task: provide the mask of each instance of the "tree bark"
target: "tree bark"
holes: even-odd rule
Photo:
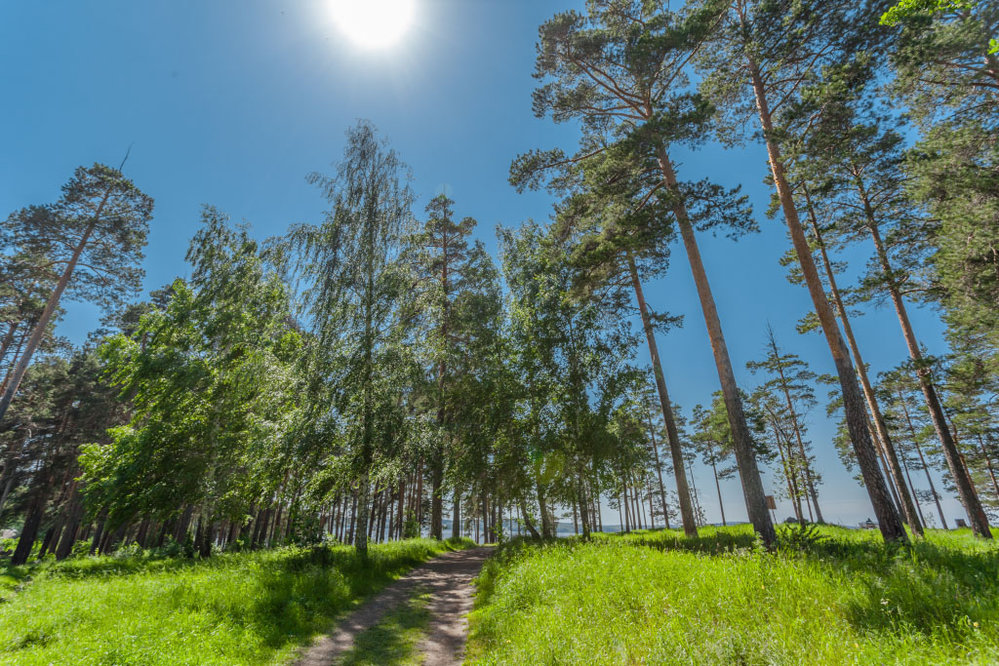
[[[814,507],[816,521],[821,524],[825,522],[822,516],[818,501],[817,492],[812,475],[811,468],[801,433],[798,416],[791,397],[788,382],[784,373],[783,367],[779,360],[779,349],[771,331],[770,343],[777,362],[777,368],[782,390],[791,421],[792,428],[796,438],[796,442],[801,456],[803,471],[807,488]]]
[[[670,529],[670,525],[668,504],[663,482],[662,471],[662,466],[658,451],[658,446],[655,437],[653,423],[650,414],[648,417],[652,449],[653,450],[658,482],[659,491],[662,505],[663,516],[666,529]]]
[[[966,509],[973,532],[980,537],[991,540],[992,535],[988,520],[977,493],[969,477],[954,440],[947,425],[946,418],[914,331],[903,299],[869,202],[863,188],[858,185],[867,217],[868,226],[882,271],[887,282],[889,293],[895,309],[910,356],[916,368],[916,374],[947,463],[961,499]]]
[[[459,539],[461,535],[460,524],[461,526],[460,507],[460,490],[456,487],[453,492],[452,530],[452,539]]]
[[[986,447],[981,433],[977,433],[977,437],[980,447],[992,484],[995,495],[999,500],[999,484],[997,481],[992,462]]]
[[[905,483],[902,477],[898,456],[872,386],[851,325],[847,311],[837,284],[831,262],[811,201],[807,185],[803,189],[812,230],[822,258],[827,280],[845,336],[855,363],[855,369],[860,382],[876,436],[874,440],[879,444],[882,461],[894,484],[895,496],[901,508],[903,517],[917,536],[923,537],[923,527],[921,521],[912,520],[917,508],[910,489]]]
[[[770,547],[776,544],[776,533],[767,510],[766,500],[753,446],[730,358],[716,307],[694,234],[694,230],[685,206],[680,202],[673,207],[697,290],[715,360],[733,439],[733,445],[749,519],[765,545]],[[673,166],[663,144],[656,146],[659,166],[667,186],[674,195],[679,197],[679,188]]]
[[[635,293],[648,346],[661,408],[666,427],[668,443],[672,459],[681,513],[681,520],[686,537],[697,537],[697,529],[684,467],[682,446],[680,442],[672,406],[670,401],[650,315],[634,259],[629,255],[627,260],[633,288]],[[660,489],[662,490],[661,472],[660,474]],[[658,467],[658,452],[656,452],[657,463]],[[663,498],[665,510],[665,496]]]
[[[857,377],[824,291],[793,201],[779,148],[774,138],[772,121],[763,81],[759,69],[751,56],[747,62],[775,186],[802,272],[834,361],[841,387],[847,424],[858,462],[883,537],[886,542],[908,542],[908,537],[898,513],[891,501],[888,489],[877,463],[877,455],[867,428],[867,421],[864,404]]]
[[[788,454],[786,454],[782,442],[781,430],[775,416],[771,410],[771,424],[783,468],[790,500],[791,500],[796,520],[800,523],[804,522],[799,493],[792,468],[788,459]]]
[[[78,533],[83,513],[83,507],[76,480],[74,481],[67,508],[67,516],[62,537],[55,551],[57,560],[63,560],[70,556]]]
[[[438,540],[443,540],[443,505],[442,488],[443,476],[442,461],[438,460],[433,460],[431,466],[431,490],[432,494],[431,503],[431,537]]]
[[[32,499],[27,511],[19,540],[11,560],[11,564],[17,566],[24,565],[27,561],[36,540],[44,513],[44,508],[47,498],[40,491]]]
[[[727,526],[722,497],[722,494],[720,488],[720,483],[715,460],[713,453],[711,463],[715,481],[719,502],[719,504],[723,526]]]
[[[71,257],[36,324],[26,347],[11,376],[0,401],[0,424],[2,422],[22,379],[30,363],[32,355],[41,342],[49,322],[57,307],[81,256],[103,213],[104,208],[112,190],[109,186],[74,250]]]

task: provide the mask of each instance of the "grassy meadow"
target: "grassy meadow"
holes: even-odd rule
[[[351,547],[293,548],[217,555],[205,560],[142,557],[87,557],[0,570],[0,664],[24,666],[56,664],[92,665],[225,665],[282,663],[315,635],[330,629],[336,617],[415,565],[445,551],[463,547],[464,543],[439,543],[427,538],[371,545],[368,565],[361,563]]]
[[[515,541],[502,548],[487,564],[478,581],[477,607],[471,616],[470,664],[999,664],[999,546],[974,539],[969,532],[930,531],[926,540],[906,548],[885,548],[877,532],[823,527],[810,534],[784,532],[785,547],[773,554],[761,550],[748,526],[702,529],[700,538],[691,541],[674,531],[639,532],[628,535],[597,535],[588,543],[570,539],[542,545]]]

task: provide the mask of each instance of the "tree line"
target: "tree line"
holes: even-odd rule
[[[455,217],[455,202],[442,193],[418,213],[407,165],[367,122],[347,130],[345,152],[332,171],[307,177],[329,204],[324,219],[262,242],[208,205],[188,251],[189,275],[136,300],[153,201],[118,169],[98,164],[77,170],[56,202],[16,210],[2,226],[0,437],[0,519],[21,526],[13,558],[173,546],[207,557],[214,550],[337,539],[365,554],[368,542],[427,534],[444,539],[447,513],[452,533],[493,540],[512,530],[551,539],[563,517],[585,536],[604,528],[603,505],[615,510],[624,529],[677,525],[692,537],[706,520],[700,498],[714,491],[726,522],[720,482],[738,477],[748,518],[766,546],[777,540],[767,494],[788,499],[796,521],[823,522],[819,470],[807,426],[822,394],[840,426],[833,445],[866,490],[885,541],[919,539],[928,523],[949,527],[940,503],[943,492],[956,494],[976,535],[991,539],[989,520],[999,509],[999,253],[999,154],[996,141],[999,9],[986,2],[792,2],[788,0],[691,0],[678,10],[661,1],[589,0],[584,11],[560,12],[540,26],[533,101],[535,115],[578,127],[578,149],[540,147],[513,159],[509,182],[518,189],[545,188],[557,199],[549,221],[498,229],[499,258],[472,237],[477,220]],[[737,289],[738,274],[708,275],[698,245],[706,231],[738,238],[758,230],[747,196],[708,180],[685,180],[676,153],[708,143],[764,145],[773,197],[768,215],[783,220],[790,243],[783,261],[789,281],[807,287],[813,310],[759,334],[761,355],[747,364],[760,385],[740,388],[711,286],[720,280]],[[649,307],[644,285],[671,270],[671,258],[690,268],[718,376],[719,391],[687,414],[671,399],[658,340],[683,319]],[[864,304],[886,305],[896,313],[907,362],[873,378],[851,325]],[[105,308],[103,325],[79,346],[54,335],[64,300],[89,300]],[[836,374],[822,377],[783,345],[789,329],[823,334]],[[939,309],[950,348],[932,355],[908,315],[913,304]],[[695,488],[693,463],[710,467],[715,488]],[[870,258],[864,266],[846,266],[844,252]],[[763,469],[774,470],[773,488],[764,486]]]

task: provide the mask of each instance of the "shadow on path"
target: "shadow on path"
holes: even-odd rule
[[[467,621],[465,616],[472,608],[473,594],[472,581],[491,552],[488,547],[446,553],[418,567],[406,576],[391,584],[340,623],[334,632],[316,641],[297,662],[297,666],[330,666],[350,651],[359,635],[378,624],[386,614],[409,600],[419,592],[430,594],[428,609],[431,616],[426,637],[420,642],[419,651],[425,655],[424,666],[447,666],[460,664],[467,634]]]

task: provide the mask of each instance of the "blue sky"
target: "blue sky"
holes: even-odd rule
[[[342,154],[344,131],[361,118],[371,120],[413,170],[419,211],[444,186],[456,201],[456,212],[479,220],[478,236],[495,251],[495,226],[548,218],[552,200],[543,193],[518,194],[506,182],[511,158],[533,147],[574,146],[575,131],[532,116],[530,98],[537,26],[556,12],[583,5],[571,0],[417,0],[416,24],[398,47],[381,53],[359,49],[342,36],[331,17],[328,0],[221,0],[203,3],[178,0],[50,0],[7,4],[0,15],[0,87],[6,94],[0,110],[0,212],[54,200],[75,166],[100,161],[116,165],[132,145],[125,171],[157,203],[145,265],[148,290],[186,273],[183,257],[204,203],[249,223],[258,237],[281,234],[291,222],[319,222],[325,201],[304,179],[308,172],[327,169]],[[757,382],[743,366],[762,355],[768,321],[782,344],[810,362],[817,373],[834,371],[821,335],[796,335],[793,324],[811,305],[804,288],[788,284],[777,261],[789,245],[780,222],[762,216],[768,202],[765,153],[758,145],[730,151],[710,144],[696,152],[677,154],[681,177],[742,185],[754,202],[762,232],[738,241],[702,236],[702,250],[739,380],[747,388]],[[709,401],[718,381],[685,255],[677,247],[669,276],[646,287],[654,308],[686,315],[686,326],[659,339],[672,398],[685,408]],[[833,429],[820,407],[810,414],[811,434],[825,482],[819,495],[826,519],[853,524],[872,515],[865,493],[847,475],[829,442]],[[854,323],[864,355],[876,373],[905,360],[905,349],[893,312],[880,307]],[[97,323],[100,314],[88,304],[73,304],[58,332],[80,342]],[[914,326],[932,353],[945,351],[941,326],[934,311],[913,310]],[[694,476],[710,521],[719,519],[709,470],[699,469]],[[745,518],[738,481],[725,481],[726,512],[731,519]],[[950,497],[944,506],[949,521],[964,514]],[[845,257],[860,267],[867,247]],[[780,519],[792,513],[786,502],[778,511]]]

